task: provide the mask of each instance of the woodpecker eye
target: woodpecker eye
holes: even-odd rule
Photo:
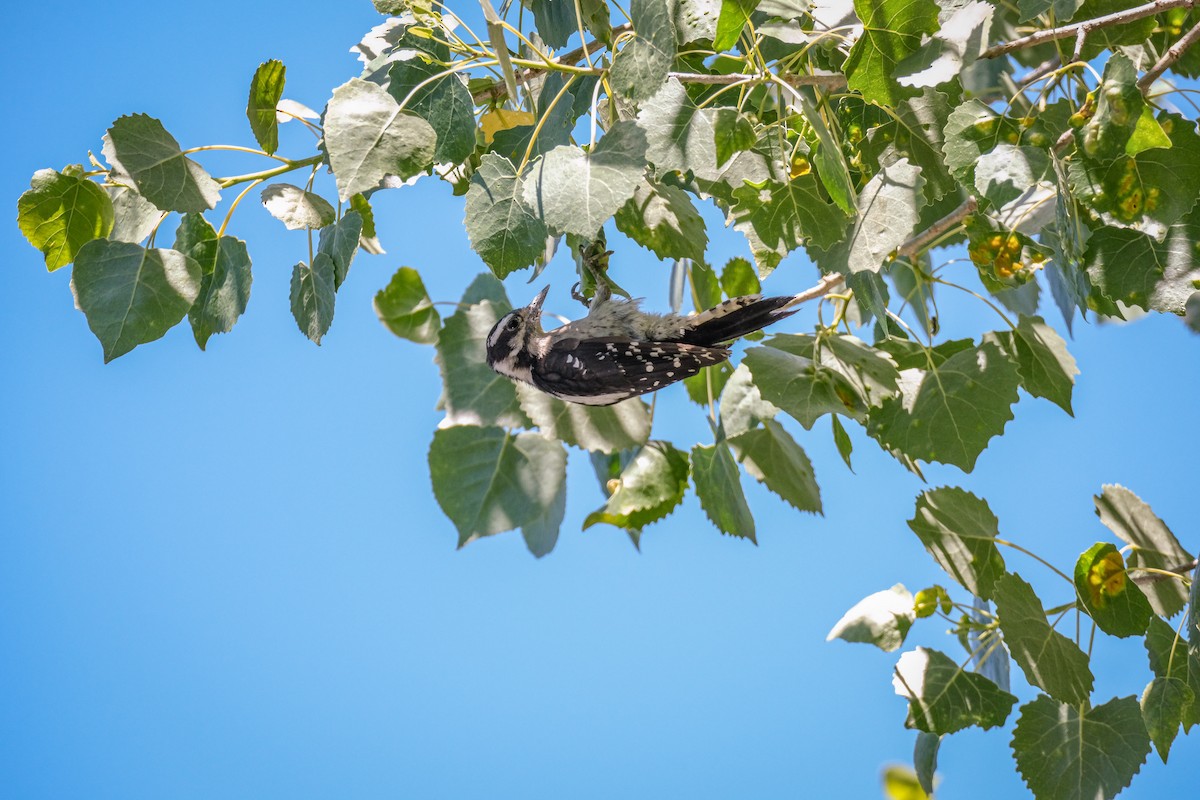
[[[520,326],[520,321],[518,317],[514,316],[506,325],[506,329],[510,331],[516,331]]]

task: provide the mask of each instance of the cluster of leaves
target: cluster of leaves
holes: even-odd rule
[[[1097,516],[1126,547],[1100,541],[1080,555],[1072,576],[1050,567],[1068,585],[1069,599],[1061,605],[1046,609],[1031,585],[1006,564],[999,547],[1016,547],[1000,536],[999,523],[985,501],[961,489],[941,486],[918,496],[915,514],[908,524],[937,564],[972,597],[970,603],[956,602],[945,588],[936,585],[912,594],[901,584],[864,598],[835,625],[828,638],[870,643],[889,653],[901,648],[918,619],[937,616],[949,623],[968,656],[960,663],[938,650],[921,646],[902,654],[893,670],[895,691],[910,703],[906,725],[919,731],[913,764],[923,790],[931,794],[939,744],[944,736],[972,726],[988,729],[1005,724],[1018,700],[1010,686],[1010,658],[1039,695],[1020,707],[1011,745],[1018,770],[1037,798],[1112,797],[1131,782],[1153,747],[1165,764],[1176,735],[1200,722],[1200,615],[1197,582],[1191,582],[1190,598],[1184,573],[1196,562],[1148,505],[1126,488],[1110,484],[1094,499]],[[1130,695],[1093,706],[1092,640],[1097,629],[1110,637],[1142,639],[1153,677],[1139,698]],[[1074,617],[1074,639],[1056,629],[1063,620]],[[1084,619],[1092,624],[1085,651],[1081,645]],[[1177,626],[1166,622],[1186,609]]]
[[[268,213],[309,237],[310,257],[293,268],[290,303],[300,331],[318,344],[331,328],[337,293],[358,250],[381,254],[371,202],[374,193],[437,177],[465,198],[465,233],[489,272],[472,280],[453,315],[440,318],[416,269],[402,267],[374,299],[378,317],[397,336],[436,347],[446,419],[434,436],[428,457],[435,496],[465,542],[519,528],[534,555],[550,552],[564,520],[567,446],[588,452],[603,490],[602,504],[582,523],[616,525],[637,544],[646,526],[672,513],[690,487],[719,531],[754,540],[754,520],[741,487],[742,470],[801,512],[822,512],[813,466],[783,418],[809,431],[826,415],[840,454],[850,465],[852,422],[910,471],[934,461],[969,470],[1011,417],[1019,387],[1070,412],[1075,366],[1062,337],[1038,314],[1044,284],[1069,328],[1078,315],[1128,319],[1145,312],[1175,313],[1200,330],[1200,139],[1194,119],[1174,108],[1172,76],[1200,76],[1200,57],[1186,48],[1200,19],[1188,0],[1028,0],[999,6],[980,0],[631,0],[623,22],[605,0],[482,2],[486,26],[479,34],[436,0],[375,0],[386,19],[356,45],[363,71],[333,91],[320,114],[284,97],[285,68],[269,60],[252,77],[246,115],[259,148],[214,145],[183,149],[158,120],[140,114],[118,118],[89,164],[40,171],[18,203],[19,226],[53,271],[73,263],[72,290],[108,361],[152,341],[187,317],[200,347],[235,324],[250,300],[251,262],[244,242],[226,233],[239,202],[256,188]],[[714,366],[687,382],[687,393],[711,422],[713,441],[684,447],[653,438],[653,405],[637,398],[605,409],[565,404],[491,373],[484,361],[483,339],[511,304],[500,281],[518,270],[542,271],[565,242],[588,290],[584,253],[603,242],[608,228],[671,263],[669,301],[675,311],[751,292],[792,253],[801,250],[821,269],[819,323],[810,334],[777,334],[750,348],[738,366]],[[1077,794],[1112,795],[1142,762],[1134,753],[1099,779],[1084,765],[1016,746],[1073,721],[1064,749],[1115,725],[1146,726],[1165,757],[1163,703],[1189,709],[1191,687],[1172,656],[1144,716],[1120,700],[1091,710],[1075,651],[1054,643],[1055,666],[1023,656],[1029,638],[1057,642],[1031,589],[998,559],[994,519],[982,501],[953,488],[923,494],[913,527],[964,589],[998,606],[993,627],[982,610],[963,630],[1006,645],[1046,696],[1025,707],[1014,746],[1023,773],[1038,796],[1060,796],[1045,776],[1079,774]],[[914,702],[911,723],[932,735],[1003,722],[1014,701],[934,651],[917,650],[896,671]],[[1102,548],[1085,555],[1078,605],[1103,631],[1152,636],[1157,616],[1115,621],[1110,610],[1141,594],[1116,551]],[[950,341],[940,336],[937,299],[944,291],[968,291],[935,256],[962,244],[1002,329]],[[749,256],[718,269],[706,262],[707,234],[696,201],[713,203],[746,239]],[[195,158],[210,150],[249,151],[276,163],[258,172],[213,178]],[[278,124],[294,120],[314,131],[316,151],[294,159],[279,155]],[[233,187],[241,187],[217,228],[205,217]],[[332,172],[337,197],[326,199],[312,188],[321,168]],[[156,246],[158,229],[179,214],[173,247]],[[923,686],[946,688],[943,701],[926,704]],[[1156,586],[1148,603],[1166,615]]]

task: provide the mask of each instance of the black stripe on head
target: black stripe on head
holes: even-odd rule
[[[524,315],[524,309],[516,309],[504,315],[495,325],[490,332],[486,340],[487,359],[489,364],[494,364],[504,360],[520,347],[523,341],[525,324]]]

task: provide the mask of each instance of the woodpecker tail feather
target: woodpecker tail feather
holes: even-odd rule
[[[795,299],[791,296],[765,298],[760,295],[748,295],[730,299],[689,319],[689,324],[679,341],[697,345],[712,346],[735,339],[768,326],[795,313],[800,307],[787,307]]]

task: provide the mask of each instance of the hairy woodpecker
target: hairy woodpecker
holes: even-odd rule
[[[723,362],[731,355],[726,343],[796,313],[799,298],[790,296],[764,298],[760,295],[737,296],[694,316],[642,312],[639,300],[612,300],[606,291],[594,298],[587,316],[547,332],[541,326],[542,305],[548,292],[547,286],[525,307],[510,311],[497,322],[486,339],[487,363],[497,373],[531,385],[559,399],[584,405],[603,406],[659,389],[698,373],[702,368]]]

